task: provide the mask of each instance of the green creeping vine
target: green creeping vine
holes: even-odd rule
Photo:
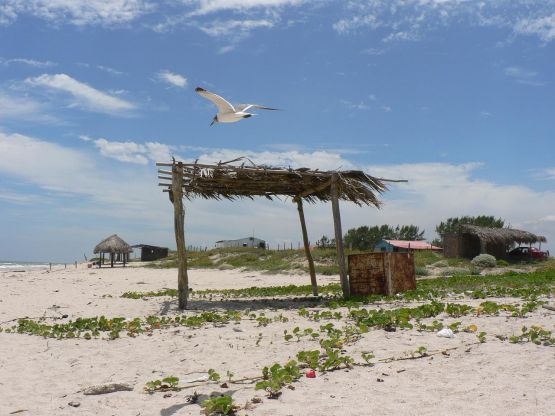
[[[289,319],[281,314],[277,315],[272,318],[270,317],[266,317],[265,313],[261,312],[257,317],[256,313],[250,313],[248,314],[248,318],[252,320],[256,320],[258,322],[258,326],[264,326],[264,327],[273,322],[282,322],[284,323],[289,321]]]
[[[310,296],[313,288],[309,285],[288,285],[286,286],[254,287],[239,289],[209,289],[190,292],[192,297],[207,298],[205,297],[220,296],[226,298],[272,297],[277,296]],[[177,289],[164,289],[159,291],[143,292],[125,292],[120,296],[124,298],[135,299],[141,299],[147,297],[155,297],[164,296],[177,297],[178,293]],[[333,283],[327,285],[319,286],[319,292],[323,295],[341,295],[341,285]]]
[[[262,371],[263,377],[262,375],[263,380],[255,384],[255,390],[265,390],[268,394],[268,398],[278,398],[281,394],[281,388],[299,379],[301,375],[299,367],[296,361],[291,360],[283,366],[277,363],[270,367],[264,367]]]
[[[500,311],[506,311],[511,313],[511,316],[518,317],[523,317],[528,313],[536,310],[539,306],[546,302],[534,301],[528,302],[521,307],[517,305],[499,304],[489,301],[482,302],[477,308],[468,305],[448,303],[444,304],[433,300],[431,303],[422,305],[412,308],[401,308],[388,310],[362,309],[351,309],[349,315],[358,325],[363,324],[368,327],[412,329],[413,325],[409,322],[413,319],[417,321],[419,330],[428,330],[441,329],[442,324],[435,322],[431,326],[419,323],[421,319],[436,317],[443,312],[452,317],[459,317],[473,313],[477,314],[494,315],[498,315]]]
[[[221,378],[220,374],[218,373],[213,369],[209,369],[208,372],[209,379],[210,381],[214,381],[216,382],[220,380]]]
[[[5,331],[60,339],[67,338],[80,338],[89,339],[98,337],[102,334],[107,334],[109,339],[117,339],[124,330],[128,336],[134,337],[141,333],[163,328],[182,326],[192,328],[199,328],[209,323],[224,324],[241,319],[241,313],[233,311],[228,311],[224,313],[204,312],[197,315],[168,317],[149,316],[144,319],[136,318],[131,320],[121,317],[109,319],[103,316],[90,318],[81,318],[62,324],[48,324],[30,319],[19,319],[17,325],[7,329]]]
[[[552,332],[544,329],[540,326],[534,325],[528,329],[525,325],[521,329],[522,333],[518,336],[514,335],[508,338],[510,343],[519,343],[532,342],[537,345],[551,346],[555,345],[555,337],[552,336]]]
[[[148,381],[145,386],[144,390],[149,393],[153,393],[157,391],[166,391],[171,390],[175,391],[179,390],[178,383],[179,385],[179,377],[170,376],[159,380]]]
[[[392,296],[373,295],[345,300],[340,299],[341,293],[341,285],[334,283],[319,287],[320,295],[337,297],[328,302],[328,306],[334,308],[346,306],[353,306],[380,301],[402,300],[407,301],[420,301],[446,298],[455,295],[477,299],[484,299],[490,297],[513,297],[534,300],[543,295],[549,295],[555,291],[555,273],[551,270],[528,273],[518,273],[510,272],[505,274],[493,276],[454,276],[446,278],[417,281],[417,289]],[[241,289],[203,290],[191,292],[191,296],[203,298],[215,296],[227,298],[239,298],[252,297],[257,298],[281,296],[311,296],[311,285],[287,285],[289,286],[253,287]],[[177,289],[164,289],[156,292],[125,292],[121,297],[133,299],[139,299],[147,297],[166,296],[177,297]],[[323,315],[320,319],[329,319]]]
[[[294,337],[296,337],[298,342],[304,337],[309,337],[313,339],[317,338],[321,335],[319,333],[315,331],[311,328],[307,328],[301,331],[300,327],[296,327],[292,330],[292,334],[289,334],[287,330],[284,330],[284,337],[285,341],[289,341]]]
[[[306,308],[301,308],[297,313],[302,317],[304,317],[312,321],[319,321],[323,319],[327,320],[334,319],[338,320],[343,317],[340,312],[324,311],[317,311],[311,312],[305,309]]]
[[[208,399],[202,402],[200,406],[204,408],[204,415],[216,415],[220,414],[227,415],[233,415],[239,406],[235,405],[231,396],[224,395]]]

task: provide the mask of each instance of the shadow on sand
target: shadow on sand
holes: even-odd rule
[[[201,312],[204,311],[245,311],[266,310],[270,309],[277,310],[292,310],[304,308],[312,308],[328,301],[330,298],[306,296],[307,297],[269,298],[256,298],[234,299],[224,298],[215,300],[199,299],[189,299],[187,307],[187,311]],[[178,308],[178,300],[176,299],[161,301],[159,315],[166,315],[169,313],[177,313],[181,312]]]

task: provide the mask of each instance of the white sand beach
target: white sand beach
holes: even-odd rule
[[[372,351],[376,356],[373,367],[356,366],[327,373],[317,372],[315,379],[303,377],[277,399],[269,399],[251,383],[230,383],[221,387],[229,370],[235,380],[260,376],[263,367],[295,358],[298,351],[316,349],[318,344],[307,339],[284,341],[284,331],[295,327],[316,329],[326,321],[314,322],[297,314],[300,307],[311,307],[300,302],[200,299],[192,298],[187,316],[203,310],[246,310],[272,317],[282,314],[289,322],[276,321],[264,326],[246,316],[238,322],[223,325],[209,324],[197,329],[182,327],[165,328],[131,337],[123,333],[117,339],[109,340],[104,335],[88,340],[81,338],[59,340],[26,334],[0,333],[0,414],[43,415],[200,415],[202,410],[198,404],[188,403],[188,397],[196,391],[202,400],[212,394],[230,394],[240,407],[239,415],[503,415],[550,415],[555,407],[555,363],[553,347],[538,346],[532,343],[514,344],[494,338],[496,334],[510,335],[519,333],[522,326],[540,325],[553,331],[555,312],[540,308],[521,318],[506,315],[445,317],[445,324],[460,320],[464,326],[474,324],[488,335],[486,343],[479,343],[475,333],[458,332],[453,339],[437,337],[434,332],[418,332],[415,328],[390,332],[372,329],[345,350],[359,362],[361,352]],[[17,318],[44,318],[45,323],[61,323],[76,319],[97,316],[134,318],[152,315],[176,316],[176,299],[167,296],[133,299],[119,297],[126,291],[148,292],[176,287],[176,269],[159,270],[139,267],[90,269],[82,264],[76,269],[71,267],[53,272],[1,273],[0,326],[4,328],[14,325]],[[293,284],[308,284],[308,276],[274,275],[238,271],[192,270],[188,272],[193,290]],[[178,376],[183,390],[166,393],[144,393],[145,383],[168,376]],[[105,383],[129,383],[134,390],[100,395],[83,395],[84,388]],[[421,346],[426,346],[429,357],[380,362],[387,358],[406,358]],[[223,377],[218,383],[206,381],[208,369],[214,369]],[[337,280],[337,276],[317,276],[321,285]],[[518,303],[519,299],[490,299],[505,303]],[[477,305],[481,300],[467,300],[463,303]],[[256,396],[261,403],[251,403]]]

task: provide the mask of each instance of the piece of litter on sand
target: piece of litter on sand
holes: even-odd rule
[[[96,395],[107,394],[116,392],[121,391],[133,391],[133,386],[129,384],[125,383],[109,383],[111,384],[98,385],[89,387],[83,390],[83,395]]]
[[[445,328],[436,333],[438,337],[441,337],[450,338],[454,338],[455,336],[454,332],[449,328]]]
[[[191,383],[200,382],[204,382],[209,380],[209,376],[207,375],[203,375],[198,377],[186,380],[183,380],[183,383]]]
[[[69,406],[74,407],[79,407],[80,405],[80,403],[76,401],[72,401],[68,403]]]

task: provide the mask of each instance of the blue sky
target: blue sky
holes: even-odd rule
[[[345,1],[261,0],[114,0],[2,0],[0,10],[0,259],[71,261],[90,254],[95,244],[114,232],[131,242],[174,246],[171,204],[157,186],[155,162],[177,158],[213,162],[246,155],[256,162],[327,169],[360,168],[376,176],[409,179],[384,195],[381,211],[342,204],[343,227],[382,224],[415,224],[425,229],[427,239],[435,238],[434,226],[449,216],[489,214],[504,218],[512,226],[555,238],[555,93],[555,1],[390,0]],[[297,214],[290,200],[275,203],[259,200],[234,203],[195,200],[186,203],[187,244],[212,246],[215,240],[255,234],[273,244],[301,240]],[[218,93],[234,102],[254,102],[283,109],[236,123],[208,127],[216,108],[193,91],[197,85]],[[317,204],[306,208],[310,240],[333,234],[330,206]]]

